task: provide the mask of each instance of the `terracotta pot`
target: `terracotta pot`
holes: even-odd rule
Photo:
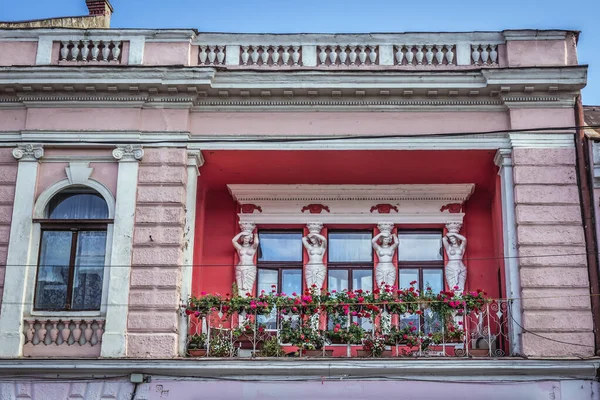
[[[301,352],[301,356],[312,357],[323,357],[323,350],[302,350]],[[332,357],[333,355],[333,350],[325,350],[325,353],[324,351],[326,357]]]
[[[490,355],[490,350],[488,349],[469,349],[469,355],[473,356],[474,357],[489,357]]]
[[[357,351],[357,356],[360,357],[374,357],[370,351],[360,349],[358,350]],[[392,350],[384,350],[381,354],[381,355],[375,357],[383,357],[385,358],[389,357],[393,357],[393,354]]]
[[[192,357],[197,357],[206,356],[207,349],[194,349],[192,350],[188,350],[189,355]]]

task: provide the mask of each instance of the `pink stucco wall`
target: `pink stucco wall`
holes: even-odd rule
[[[144,65],[179,65],[190,66],[190,56],[191,46],[190,42],[162,42],[164,43],[156,42],[145,43],[144,58]]]
[[[3,121],[0,125],[0,131],[16,131],[20,130],[25,129],[25,125],[26,117],[27,112],[25,108],[20,109],[0,110],[0,121]]]
[[[191,133],[197,135],[234,134],[259,135],[369,135],[392,134],[418,134],[452,132],[480,132],[490,130],[501,130],[509,128],[509,119],[507,113],[501,112],[348,112],[320,112],[316,113],[296,112],[203,112],[191,114]]]
[[[187,150],[179,148],[147,149],[139,169],[136,214],[132,259],[128,322],[128,357],[143,357],[166,358],[177,356],[179,292],[184,241],[184,218],[164,219],[164,214],[185,216],[187,173]]]
[[[27,110],[26,125],[25,129],[30,130],[100,130],[108,131],[113,130],[123,131],[139,129],[140,123],[140,109],[104,108],[88,108],[84,109],[72,108],[32,108]]]
[[[575,126],[574,114],[573,109],[569,108],[530,109],[528,108],[510,110],[510,128],[515,130],[522,129],[566,128],[569,128]]]
[[[449,400],[477,399],[498,400],[510,399],[517,400],[557,400],[596,399],[592,395],[599,386],[591,381],[552,380],[524,382],[466,382],[456,383],[416,380],[356,380],[324,377],[322,381],[318,379],[302,382],[286,381],[282,382],[256,381],[210,381],[190,379],[175,379],[153,377],[152,382],[138,385],[135,397],[131,397],[135,386],[124,379],[80,381],[64,379],[58,382],[33,382],[25,380],[0,383],[0,395],[4,399],[21,399],[41,400],[74,399],[99,400],[108,399],[161,400],[229,399],[260,400],[277,400],[283,398],[290,400],[318,399],[323,400],[335,399],[360,400],[373,397],[375,392],[378,398],[400,398],[410,400],[426,400],[434,398]]]
[[[67,149],[46,149],[44,158],[47,160],[56,157],[66,158],[73,157],[74,161],[84,160],[88,156],[90,161],[95,157],[101,157],[108,160],[101,162],[90,162],[90,168],[93,168],[90,178],[97,181],[107,187],[114,196],[116,193],[116,188],[118,165],[112,157],[110,149],[71,150]],[[68,162],[41,162],[38,172],[38,180],[36,188],[36,198],[51,185],[67,178],[65,169],[68,167]]]
[[[37,40],[33,41],[0,41],[0,66],[19,66],[34,65],[36,60],[37,47],[38,45]]]
[[[574,148],[546,149],[518,149],[513,154],[518,248],[523,301],[523,326],[528,332],[523,333],[523,349],[525,354],[531,356],[590,356],[594,354],[594,340],[585,245],[576,177]],[[551,340],[557,340],[573,344],[558,343]]]
[[[511,40],[507,42],[507,58],[509,67],[542,66],[577,65],[577,60],[576,37],[574,33],[568,31],[565,40]]]
[[[7,257],[8,244],[10,235],[10,224],[11,224],[17,172],[18,166],[17,162],[12,155],[12,148],[0,148],[0,306],[2,301],[3,290],[5,286],[4,278],[5,274],[5,268]]]

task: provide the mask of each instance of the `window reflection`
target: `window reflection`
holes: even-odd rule
[[[433,233],[399,233],[399,238],[398,257],[400,261],[435,261],[443,259],[441,250],[442,248],[442,235],[438,232]]]
[[[372,247],[371,242],[372,236],[372,232],[329,232],[328,258],[329,262],[336,263],[372,262]]]
[[[285,261],[298,262],[302,262],[302,232],[267,232],[259,231],[260,250],[258,262],[265,261],[265,262],[272,261],[287,262]]]

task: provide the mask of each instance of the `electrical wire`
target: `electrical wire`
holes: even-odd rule
[[[183,144],[196,143],[293,143],[347,140],[352,139],[370,140],[375,139],[404,138],[422,138],[476,136],[495,134],[538,132],[565,131],[583,129],[591,129],[600,128],[600,125],[585,125],[581,126],[545,127],[538,128],[516,129],[507,129],[476,132],[456,132],[407,134],[366,135],[348,135],[302,138],[289,137],[283,138],[272,138],[268,137],[249,139],[238,138],[224,139],[217,139],[199,138],[191,137],[186,139],[152,140],[130,140],[116,141],[82,140],[79,134],[76,140],[57,140],[53,139],[49,140],[14,139],[6,139],[0,138],[0,143],[19,143],[23,142],[41,144],[73,144],[73,143],[106,145],[109,144],[129,144],[133,143],[144,144],[162,144],[166,143],[175,144],[179,143]],[[576,132],[568,132],[574,134]]]

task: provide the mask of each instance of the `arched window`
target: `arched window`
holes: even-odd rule
[[[108,206],[103,197],[95,191],[84,188],[69,188],[55,195],[48,204],[44,219],[35,221],[41,223],[41,238],[34,304],[34,310],[64,311],[69,310],[77,311],[100,310],[101,304],[106,251],[107,225],[113,221],[108,219]]]

